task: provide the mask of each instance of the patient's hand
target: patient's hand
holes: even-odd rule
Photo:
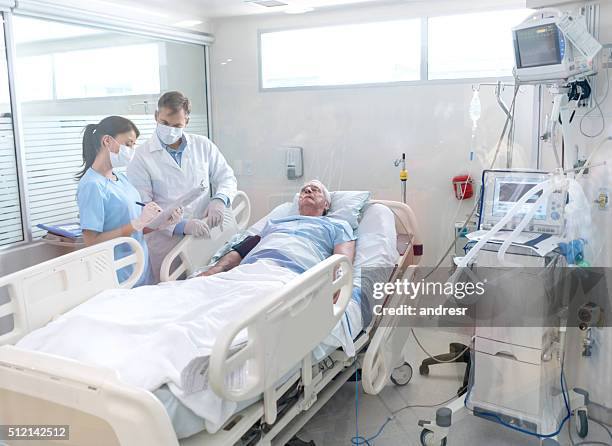
[[[333,298],[333,303],[336,304],[338,299],[340,295],[340,290],[338,290],[334,293]]]
[[[216,265],[201,273],[196,277],[199,277],[210,276],[224,271],[223,268],[217,265]]]

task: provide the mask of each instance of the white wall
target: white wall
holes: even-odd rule
[[[492,87],[483,87],[480,93],[483,111],[478,137],[482,157],[470,165],[468,157],[471,140],[471,125],[468,109],[472,94],[472,83],[450,84],[425,83],[417,85],[311,89],[279,92],[258,90],[258,30],[264,30],[415,17],[481,10],[483,5],[491,6],[491,2],[472,3],[454,1],[393,6],[365,7],[295,16],[250,17],[228,19],[214,22],[215,43],[211,52],[213,138],[234,167],[245,166],[244,161],[252,161],[252,176],[238,175],[239,187],[247,192],[253,200],[255,219],[263,216],[270,208],[295,192],[303,180],[291,181],[286,179],[283,147],[298,145],[305,149],[305,179],[319,177],[333,189],[370,189],[376,198],[400,200],[399,171],[392,162],[406,151],[408,164],[408,200],[419,216],[424,234],[426,262],[435,262],[451,241],[453,222],[469,213],[475,200],[469,200],[463,206],[453,197],[450,178],[466,172],[479,175],[483,165],[488,165],[490,158],[482,154],[492,152],[501,131],[505,117],[496,103]],[[517,151],[515,166],[522,166],[531,147],[533,99],[532,88],[522,88],[518,96]],[[524,6],[524,2],[494,2],[501,9]],[[512,91],[509,87],[504,94],[506,101],[510,102]]]

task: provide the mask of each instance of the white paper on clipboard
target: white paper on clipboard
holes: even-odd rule
[[[152,229],[158,229],[162,224],[166,223],[175,209],[182,206],[184,208],[200,197],[207,189],[207,188],[202,181],[200,185],[184,194],[175,201],[162,212],[151,222],[146,226]]]

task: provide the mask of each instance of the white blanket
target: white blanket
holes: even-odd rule
[[[240,317],[240,313],[253,302],[268,299],[287,282],[296,277],[296,273],[270,262],[261,261],[247,265],[242,265],[229,272],[211,276],[127,290],[117,289],[105,291],[65,314],[46,326],[27,335],[18,343],[18,347],[44,352],[114,369],[126,383],[152,391],[167,383],[171,391],[192,411],[215,425],[221,425],[234,411],[237,404],[221,399],[205,385],[197,392],[183,390],[181,374],[192,359],[210,356],[217,334],[231,321]],[[239,368],[230,379],[237,384],[245,377]],[[246,332],[235,339],[236,344],[244,341]],[[353,346],[351,337],[340,344]]]

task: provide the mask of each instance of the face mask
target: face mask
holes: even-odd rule
[[[119,152],[115,153],[109,150],[110,156],[110,161],[113,168],[119,168],[128,166],[128,165],[134,157],[135,151],[134,149],[124,145],[120,145]]]
[[[156,131],[159,138],[163,143],[168,145],[177,142],[182,137],[183,133],[183,128],[172,127],[158,123]]]

